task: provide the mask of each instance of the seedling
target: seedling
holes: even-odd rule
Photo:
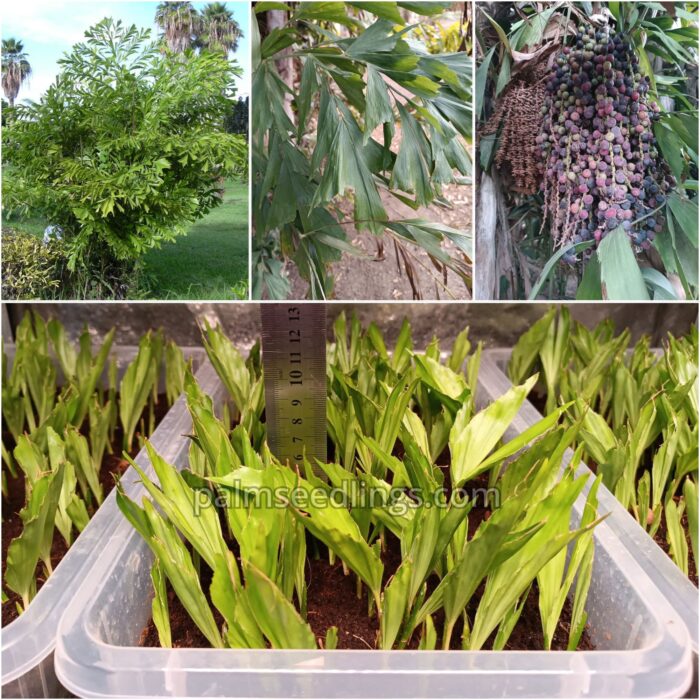
[[[688,574],[688,539],[697,562],[698,395],[698,343],[697,328],[679,339],[670,335],[661,355],[656,355],[650,348],[648,339],[643,338],[630,349],[630,331],[616,335],[610,322],[603,322],[591,331],[570,319],[568,310],[552,308],[521,337],[513,349],[508,369],[511,380],[517,383],[541,367],[545,376],[546,412],[571,401],[566,420],[571,424],[582,421],[577,442],[581,445],[583,459],[594,467],[606,486],[652,536],[656,535],[664,522],[669,554],[682,571]],[[562,347],[553,338],[567,338]],[[684,512],[687,516],[687,526],[682,519]]]
[[[3,494],[9,495],[9,488],[22,488],[19,476],[23,477],[26,504],[19,514],[23,528],[21,534],[8,545],[5,585],[21,598],[20,614],[28,606],[37,590],[37,577],[44,579],[52,573],[51,549],[55,537],[60,535],[68,548],[103,501],[104,490],[100,479],[105,453],[111,452],[118,411],[126,420],[125,443],[130,450],[135,428],[147,401],[152,408],[162,361],[162,334],[148,334],[136,359],[126,371],[119,398],[116,393],[116,362],[108,362],[115,331],[108,332],[99,348],[94,353],[90,335],[86,329],[80,336],[77,344],[70,341],[63,326],[56,319],[46,323],[38,314],[28,312],[17,328],[14,360],[10,370],[3,350],[3,419],[9,435],[2,447],[3,471]],[[165,364],[170,397],[174,400],[184,374],[184,361],[178,348],[169,351]],[[150,363],[144,379],[142,370],[146,354]],[[102,377],[107,368],[108,390],[102,388]],[[154,415],[151,407],[151,431]]]
[[[533,587],[539,597],[545,648],[550,648],[566,597],[571,593],[573,605],[568,647],[576,649],[586,623],[585,604],[593,559],[593,528],[598,524],[597,489],[602,477],[593,481],[580,522],[571,528],[572,508],[590,478],[574,476],[580,453],[562,466],[564,452],[578,437],[580,423],[568,428],[561,424],[568,406],[558,409],[516,439],[504,440],[505,433],[536,380],[535,375],[477,413],[473,399],[481,348],[472,353],[465,333],[445,362],[435,339],[423,354],[413,350],[409,324],[404,324],[395,351],[389,355],[379,329],[373,326],[365,333],[353,319],[348,342],[346,320],[342,315],[335,324],[336,339],[328,348],[328,433],[335,449],[335,462],[305,462],[298,470],[282,463],[244,427],[251,424],[259,433],[259,407],[242,400],[243,390],[261,380],[256,359],[245,362],[220,330],[206,328],[210,356],[241,413],[233,430],[215,415],[213,405],[188,372],[184,387],[193,424],[190,468],[179,472],[146,444],[159,483],[154,482],[133,462],[148,493],[140,507],[118,488],[117,504],[153,550],[154,622],[163,647],[173,644],[168,617],[168,585],[211,646],[243,648],[337,648],[338,629],[313,630],[307,617],[309,594],[306,573],[314,552],[328,550],[329,559],[342,562],[346,574],[355,577],[357,594],[367,599],[368,615],[378,617],[377,649],[440,648],[482,649],[495,632],[493,648],[504,649]],[[489,480],[489,516],[468,527],[477,499],[459,492],[481,474]],[[401,550],[401,563],[391,577],[386,575],[386,552],[392,546]],[[209,592],[203,587],[198,562],[212,570]]]

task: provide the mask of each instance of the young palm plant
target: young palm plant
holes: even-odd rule
[[[20,534],[9,543],[5,571],[5,586],[19,597],[17,611],[22,613],[37,592],[37,581],[46,579],[53,572],[52,547],[58,537],[68,549],[105,498],[105,456],[113,452],[118,416],[122,416],[125,448],[131,451],[134,433],[141,416],[145,415],[140,437],[153,432],[155,417],[154,407],[163,360],[163,333],[149,334],[143,339],[137,356],[126,370],[117,395],[116,362],[108,360],[114,337],[114,330],[107,333],[99,347],[93,351],[90,333],[86,329],[75,344],[69,339],[62,324],[55,319],[46,322],[36,313],[28,312],[17,328],[15,350],[11,368],[3,350],[2,410],[4,425],[2,451],[3,499],[9,499],[15,489],[24,489],[25,503],[18,515],[5,512],[4,518],[20,517]],[[169,348],[164,359],[168,401],[175,401],[182,387],[185,364],[180,351]],[[3,592],[3,604],[12,605]],[[108,379],[107,386],[102,379],[106,372]]]
[[[682,338],[670,336],[660,356],[650,349],[648,338],[643,338],[631,349],[629,331],[616,335],[612,324],[605,321],[592,330],[571,320],[567,310],[552,308],[520,338],[513,350],[508,369],[511,381],[518,382],[540,368],[545,378],[546,411],[571,402],[565,418],[571,424],[581,424],[578,440],[585,460],[601,475],[604,484],[652,536],[663,537],[671,557],[685,574],[689,574],[689,548],[697,562],[698,398],[698,337],[696,328]]]
[[[282,464],[269,450],[265,439],[252,439],[252,432],[264,432],[259,405],[242,405],[240,396],[261,377],[256,350],[246,363],[219,331],[205,328],[209,352],[241,415],[234,427],[215,415],[215,407],[188,372],[184,385],[193,424],[190,467],[180,472],[146,444],[159,483],[153,481],[134,464],[148,493],[140,506],[118,489],[117,504],[153,550],[153,620],[162,646],[172,646],[169,587],[211,646],[242,648],[337,648],[342,630],[312,628],[307,572],[323,550],[356,580],[357,595],[367,597],[367,615],[378,623],[372,646],[377,649],[505,648],[530,594],[538,596],[545,649],[550,647],[568,595],[573,601],[567,647],[575,650],[586,625],[585,603],[593,559],[593,529],[598,522],[596,493],[600,477],[592,484],[581,519],[572,527],[573,507],[590,478],[574,475],[580,455],[562,465],[565,451],[577,437],[579,427],[560,424],[566,408],[557,409],[525,433],[508,440],[507,429],[536,381],[536,375],[478,411],[474,397],[481,347],[472,350],[465,331],[445,360],[435,339],[424,352],[415,352],[407,322],[391,354],[376,325],[363,332],[353,319],[348,340],[346,318],[340,315],[328,354],[328,432],[336,457],[329,463]],[[490,485],[484,508],[468,490],[483,477]],[[398,568],[390,564],[389,551],[401,552]]]

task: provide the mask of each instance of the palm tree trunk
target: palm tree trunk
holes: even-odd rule
[[[276,68],[282,80],[291,88],[293,88],[295,71],[293,58],[289,56],[275,60]],[[287,12],[284,10],[270,10],[267,14],[267,26],[268,32],[276,28],[283,28],[287,22]],[[285,96],[284,109],[291,121],[295,123],[294,115],[291,106],[292,96],[288,92]],[[291,53],[291,48],[286,48],[279,54],[283,56]]]

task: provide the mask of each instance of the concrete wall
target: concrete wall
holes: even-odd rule
[[[85,325],[98,337],[115,325],[118,330],[116,342],[123,345],[135,344],[146,329],[162,327],[170,338],[182,345],[199,345],[200,337],[197,324],[207,318],[213,323],[220,322],[231,338],[244,345],[252,344],[260,333],[259,304],[243,303],[214,304],[204,303],[119,303],[43,304],[5,303],[12,328],[18,323],[26,309],[31,307],[46,318],[53,316],[59,318],[72,336],[78,335]],[[393,342],[405,317],[411,321],[416,344],[424,344],[437,334],[444,348],[449,347],[457,334],[466,326],[470,326],[470,337],[475,341],[482,340],[489,347],[509,346],[549,308],[549,304],[535,303],[473,303],[334,303],[326,305],[329,329],[337,314],[344,310],[347,314],[356,313],[364,325],[373,320],[384,331],[389,343]],[[581,303],[569,305],[573,317],[591,327],[605,318],[612,318],[619,330],[629,327],[635,340],[643,334],[650,335],[654,344],[660,344],[668,331],[678,335],[686,332],[697,320],[698,308],[697,304],[662,304]]]

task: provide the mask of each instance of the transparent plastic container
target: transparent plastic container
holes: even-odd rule
[[[697,662],[698,646],[698,589],[678,568],[672,560],[622,506],[608,489],[601,485],[598,496],[601,508],[610,514],[606,521],[678,614],[680,618],[686,622]],[[488,392],[501,393],[511,384],[505,373],[510,354],[510,349],[499,349],[484,353],[485,372],[483,381],[488,382]],[[514,424],[521,430],[538,421],[542,416],[530,402],[525,402]],[[580,468],[581,474],[589,470],[583,463]]]
[[[601,485],[598,494],[601,512],[610,512],[606,523],[627,549],[687,627],[692,646],[694,671],[693,686],[693,697],[698,697],[698,626],[699,616],[698,607],[699,591],[654,540],[648,534],[605,486]],[[482,366],[485,370],[483,377],[488,394],[502,393],[512,384],[505,373],[511,352],[507,347],[484,352]],[[513,424],[522,431],[542,418],[541,413],[527,400]],[[582,462],[579,473],[591,471]],[[655,353],[662,354],[662,350],[656,348]]]
[[[588,603],[589,634],[597,650],[576,652],[504,651],[378,651],[344,650],[318,651],[181,649],[141,648],[138,644],[151,615],[150,549],[124,519],[104,545],[97,563],[61,618],[55,656],[56,675],[69,691],[81,697],[144,697],[327,698],[680,697],[690,687],[692,674],[690,641],[685,625],[606,522],[595,529],[596,554]],[[488,379],[479,386],[482,401],[493,396]],[[577,501],[575,519],[579,518],[585,496]],[[184,437],[178,454],[185,458],[188,451]],[[132,497],[144,492],[141,486],[134,485]],[[213,373],[206,366],[199,377]]]
[[[114,490],[112,491],[65,555],[24,613],[2,629],[2,697],[61,697],[64,693],[54,674],[53,655],[58,624],[62,614],[84,580],[89,577],[90,570],[122,519],[121,513],[116,506]],[[179,399],[157,427],[150,440],[165,455],[181,442],[180,435],[189,429],[184,408],[184,399]],[[129,347],[116,347],[111,355],[116,357],[119,369],[122,373],[138,349]],[[185,355],[192,360],[194,370],[201,365],[206,355],[202,348],[188,348]],[[150,465],[143,449],[135,459],[141,466]],[[130,467],[123,477],[124,483],[131,483],[136,475]],[[14,357],[13,346],[5,348],[10,362]]]

